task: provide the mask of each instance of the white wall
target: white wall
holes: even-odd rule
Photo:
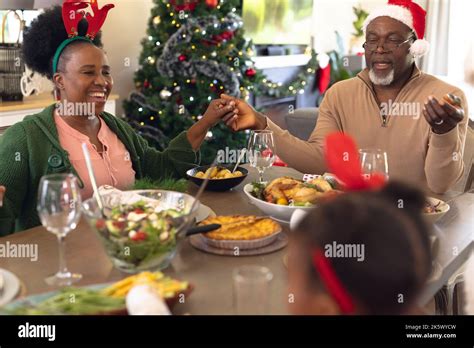
[[[346,52],[349,49],[350,39],[354,31],[352,23],[356,18],[351,7],[361,5],[363,9],[370,13],[373,9],[388,2],[384,0],[314,0],[313,21],[313,26],[312,30],[314,38],[314,47],[317,52],[326,52],[337,48],[335,31],[337,30],[343,38]]]
[[[122,115],[123,111],[122,106],[122,101],[127,98],[130,93],[135,89],[133,79],[134,73],[138,68],[138,60],[141,49],[140,40],[145,37],[146,33],[147,24],[153,4],[153,0],[114,0],[115,8],[109,11],[106,21],[102,29],[103,34],[102,39],[112,70],[112,75],[114,79],[114,87],[112,93],[117,94],[121,97],[117,102],[117,115]],[[37,76],[37,82],[41,87],[43,92],[52,90],[53,86],[47,79]],[[128,57],[130,61],[130,66],[125,66],[125,60]],[[35,16],[38,14],[32,11]],[[103,6],[102,2],[99,6]]]
[[[138,59],[142,49],[140,42],[146,35],[147,24],[153,5],[152,0],[116,0],[112,2],[116,5],[109,13],[103,28],[103,38],[104,48],[107,54],[112,70],[112,75],[114,79],[114,88],[112,93],[118,94],[120,98],[117,102],[117,115],[119,116],[123,114],[122,103],[135,88],[133,80],[134,72],[139,68]],[[130,59],[130,66],[125,65],[126,59]]]

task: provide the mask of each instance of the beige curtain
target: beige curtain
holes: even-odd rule
[[[435,75],[447,75],[448,71],[448,53],[449,31],[450,4],[451,0],[426,0],[422,1],[416,1],[427,10],[427,19],[425,35],[430,44],[430,50],[427,55],[426,55],[420,59],[419,65],[424,72]]]

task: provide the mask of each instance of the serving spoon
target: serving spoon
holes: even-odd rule
[[[242,149],[242,150],[234,167],[231,173],[234,173],[244,156],[247,150],[246,149]]]
[[[194,201],[188,213],[185,215],[178,217],[172,219],[173,223],[177,226],[178,231],[184,226],[188,225],[192,217],[192,213],[196,207],[197,204],[199,204],[199,200],[208,184],[211,176],[211,171],[209,170],[206,174],[203,182],[194,198]],[[211,168],[216,166],[218,162],[218,158],[216,156],[210,167]],[[185,235],[188,236],[192,234],[203,233],[205,232],[196,232],[192,233],[192,229],[189,229]],[[204,229],[205,226],[199,226],[194,228],[194,231],[200,231],[202,230],[197,228],[201,227],[206,232],[210,231],[208,229]],[[214,230],[219,228],[222,226],[214,223],[211,230]]]

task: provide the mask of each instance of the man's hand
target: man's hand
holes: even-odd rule
[[[226,124],[230,128],[234,131],[238,131],[247,129],[258,130],[262,130],[266,128],[267,124],[266,117],[257,111],[247,103],[245,101],[223,94],[221,96],[221,100],[225,100],[229,102],[234,102],[237,108],[237,112],[234,114],[224,116],[222,119]]]
[[[3,205],[3,200],[6,189],[4,186],[0,186],[0,207],[4,206]]]
[[[430,125],[434,133],[439,134],[443,134],[448,132],[457,126],[457,124],[463,120],[464,116],[464,111],[461,107],[459,101],[454,101],[458,105],[453,105],[445,101],[438,102],[438,100],[433,96],[429,96],[428,100],[425,104],[425,106],[422,112],[426,120]]]

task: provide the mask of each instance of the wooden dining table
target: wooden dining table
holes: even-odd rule
[[[286,266],[283,260],[288,251],[286,248],[267,254],[252,256],[227,256],[211,254],[195,249],[186,238],[178,246],[177,253],[169,267],[162,271],[167,275],[190,282],[194,288],[192,293],[184,299],[184,303],[178,303],[173,312],[177,314],[233,314],[233,270],[242,265],[259,265],[267,267],[274,275],[268,295],[269,305],[268,314],[288,314],[290,309]],[[440,290],[452,274],[466,261],[473,245],[474,215],[474,194],[464,194],[451,202],[451,209],[437,225],[437,229],[441,234],[439,252],[435,257],[441,268],[441,274],[439,278],[427,284],[418,303],[423,306]],[[44,278],[56,272],[58,268],[58,248],[56,236],[41,226],[0,238],[0,244],[38,244],[38,257],[36,261],[25,258],[0,258],[0,268],[5,268],[18,276],[24,285],[23,295],[30,295],[56,290],[45,283]],[[77,228],[68,234],[66,241],[66,256],[68,268],[83,275],[82,281],[74,285],[81,286],[114,282],[129,275],[115,269],[105,252],[100,241],[83,218]],[[219,215],[249,214],[261,216],[260,210],[249,202],[243,191],[243,186],[257,178],[256,171],[251,168],[248,176],[243,183],[227,192],[215,192],[205,191],[200,201]],[[286,175],[302,178],[302,173],[288,167],[272,167],[265,172],[265,179],[272,179]],[[188,193],[196,194],[197,187],[189,182]],[[291,233],[288,224],[282,224],[284,233]],[[443,198],[449,199],[457,195],[451,194]]]

